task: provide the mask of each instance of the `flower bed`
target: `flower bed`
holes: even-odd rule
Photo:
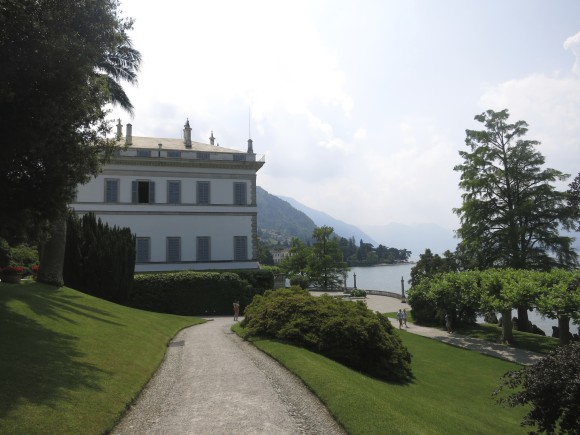
[[[21,266],[8,266],[0,269],[0,278],[2,282],[9,283],[19,283],[25,271],[25,268]]]

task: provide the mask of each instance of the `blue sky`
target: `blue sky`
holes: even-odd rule
[[[460,206],[459,174],[452,170],[459,161],[458,151],[464,150],[465,129],[480,128],[472,118],[485,110],[509,108],[512,120],[524,119],[530,124],[528,138],[543,142],[539,149],[546,158],[547,166],[575,175],[580,171],[580,2],[569,0],[472,1],[468,0],[410,1],[228,1],[168,0],[162,3],[122,0],[122,11],[136,20],[132,38],[144,59],[138,87],[125,86],[136,110],[134,119],[115,109],[111,116],[133,124],[133,135],[180,138],[184,122],[189,117],[194,141],[208,142],[211,130],[221,146],[245,149],[250,125],[255,153],[264,154],[267,162],[258,174],[258,184],[272,194],[290,197],[341,220],[359,226],[391,223],[433,223],[455,230],[459,223],[451,208]]]

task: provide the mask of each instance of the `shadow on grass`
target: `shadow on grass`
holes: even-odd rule
[[[0,419],[24,402],[49,406],[65,396],[69,390],[84,388],[99,390],[99,380],[105,372],[89,364],[78,361],[85,356],[76,349],[77,337],[48,329],[37,322],[9,308],[7,302],[18,300],[28,305],[37,314],[59,320],[71,321],[58,313],[59,310],[78,311],[78,307],[67,305],[66,298],[59,297],[57,293],[50,297],[50,293],[59,290],[48,286],[46,288],[26,289],[27,285],[11,286],[4,284],[0,286],[0,351],[2,355],[0,359]],[[37,294],[45,290],[47,295]]]
[[[33,283],[15,288],[19,291],[11,291],[12,299],[17,299],[27,304],[35,314],[53,319],[61,320],[75,324],[76,322],[62,314],[67,312],[76,315],[83,316],[101,322],[119,326],[123,325],[110,319],[116,317],[107,311],[74,301],[82,297],[63,293],[58,287],[42,284]]]

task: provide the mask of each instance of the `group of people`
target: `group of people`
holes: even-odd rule
[[[403,324],[406,328],[408,328],[407,321],[407,316],[406,309],[399,309],[398,313],[397,314],[397,318],[399,322],[399,329],[402,329]]]

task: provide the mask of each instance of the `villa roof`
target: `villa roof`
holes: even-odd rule
[[[214,145],[191,141],[191,147],[186,147],[183,138],[160,138],[148,137],[132,136],[131,144],[127,149],[159,149],[159,144],[162,144],[162,150],[177,150],[196,151],[216,153],[237,153],[246,154],[246,151],[243,151],[236,149],[222,147],[218,145]],[[125,138],[119,140],[120,145],[125,145]]]

